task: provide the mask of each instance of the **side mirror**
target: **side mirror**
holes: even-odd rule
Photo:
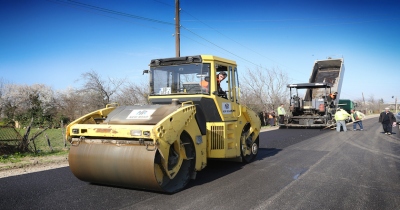
[[[143,75],[146,73],[146,74],[149,73],[149,70],[143,70],[142,76]]]

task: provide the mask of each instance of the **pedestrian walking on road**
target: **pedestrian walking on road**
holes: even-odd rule
[[[382,123],[383,129],[385,134],[390,135],[392,134],[392,126],[395,125],[396,121],[396,119],[393,113],[389,111],[389,108],[385,108],[385,111],[381,113],[379,118],[379,122]]]
[[[359,125],[361,132],[363,129],[362,119],[366,117],[365,116],[362,112],[356,111],[353,109],[351,111],[351,117],[353,124],[353,130],[356,131],[357,129],[357,125]]]
[[[336,128],[337,132],[339,132],[341,131],[341,127],[343,127],[343,131],[345,132],[347,131],[346,124],[345,120],[352,115],[349,114],[349,113],[342,109],[338,108],[336,112],[334,118],[335,116],[336,124]]]
[[[279,118],[279,123],[280,125],[284,125],[284,115],[286,115],[286,114],[285,110],[283,106],[285,105],[281,104],[278,108],[277,110]]]

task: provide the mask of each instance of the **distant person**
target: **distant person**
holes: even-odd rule
[[[349,113],[342,109],[338,108],[336,112],[334,118],[335,116],[336,124],[336,131],[339,132],[341,131],[341,127],[343,127],[343,131],[345,132],[347,131],[346,124],[346,119],[351,116]]]
[[[277,110],[279,118],[279,123],[280,125],[284,125],[284,117],[286,114],[285,110],[283,106],[285,105],[281,104],[278,108]]]
[[[261,119],[262,126],[267,126],[266,114],[265,111],[263,111],[259,113],[260,121]]]
[[[270,126],[275,126],[275,112],[274,111],[270,111],[268,114],[268,117]]]
[[[351,111],[351,117],[353,124],[353,129],[355,132],[358,124],[359,126],[361,131],[363,131],[363,128],[362,119],[366,117],[365,116],[362,112],[356,111],[353,109]]]
[[[265,126],[267,126],[269,123],[268,117],[269,113],[267,111],[263,111],[263,118]]]
[[[383,129],[385,134],[390,135],[392,134],[392,126],[395,125],[396,121],[396,119],[393,113],[389,111],[389,108],[385,108],[385,111],[381,113],[379,118],[379,122],[382,123]]]

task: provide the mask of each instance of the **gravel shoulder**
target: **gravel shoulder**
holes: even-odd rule
[[[15,163],[0,163],[0,178],[3,178],[13,176],[36,172],[53,169],[68,166],[68,155],[67,154],[63,155],[54,156],[36,157],[25,157],[21,162]]]

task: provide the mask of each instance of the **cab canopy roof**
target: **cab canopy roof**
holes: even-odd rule
[[[236,62],[232,60],[227,59],[216,56],[210,55],[196,55],[192,56],[174,57],[169,58],[165,58],[155,59],[151,60],[149,67],[162,66],[179,65],[184,64],[197,63],[201,63],[207,61],[216,61],[225,63],[236,66]]]

